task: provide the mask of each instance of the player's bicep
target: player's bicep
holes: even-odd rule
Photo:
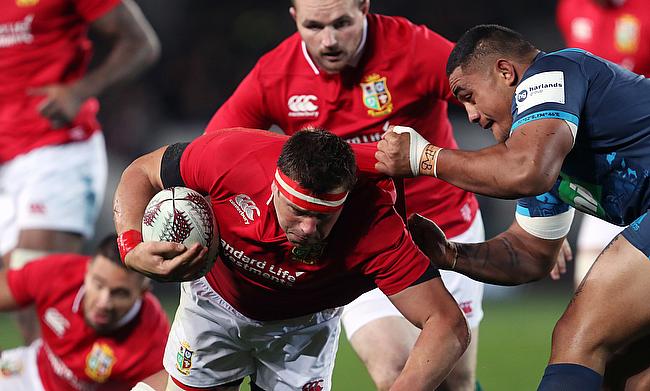
[[[542,168],[553,169],[553,175],[558,175],[563,161],[573,147],[577,126],[573,126],[571,122],[561,118],[549,117],[513,125],[510,136],[506,141],[507,148],[524,151]]]

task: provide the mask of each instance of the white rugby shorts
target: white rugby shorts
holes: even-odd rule
[[[0,254],[5,254],[16,246],[20,229],[44,229],[79,233],[87,238],[92,236],[95,222],[102,204],[106,185],[107,163],[104,138],[101,132],[97,132],[87,140],[38,148],[0,165]]]
[[[374,320],[385,317],[395,316],[404,317],[378,287],[363,294],[349,304],[345,306],[341,319],[348,339],[362,327]],[[466,318],[471,329],[478,327],[483,317],[482,301],[484,284],[452,271],[440,270],[442,280],[447,289],[452,295],[458,304]],[[473,243],[485,241],[485,233],[481,214],[478,210],[474,220],[466,231],[459,235],[448,240],[465,243]]]
[[[248,375],[261,389],[279,391],[310,389],[330,390],[333,367],[338,347],[340,307],[305,316],[285,320],[264,322],[251,319],[238,312],[210,287],[205,278],[193,281],[181,284],[180,302],[168,338],[163,363],[166,370],[179,386],[206,388],[234,382]]]
[[[41,341],[37,340],[29,346],[16,348],[0,352],[0,390],[23,391],[43,391],[44,389],[39,374],[36,359],[38,350],[41,345]]]

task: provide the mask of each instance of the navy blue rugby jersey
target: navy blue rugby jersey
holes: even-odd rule
[[[650,208],[650,80],[582,50],[576,49],[566,49],[550,53],[540,53],[524,74],[516,90],[512,103],[513,123],[510,134],[523,124],[540,119],[556,118],[565,120],[574,133],[574,146],[564,161],[560,176],[551,191],[539,196],[520,199],[517,205],[517,215],[532,217],[553,216],[567,212],[572,207],[618,225],[628,225]]]

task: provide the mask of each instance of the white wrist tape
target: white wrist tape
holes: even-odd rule
[[[409,157],[411,172],[413,176],[417,176],[419,173],[419,163],[425,149],[429,142],[425,139],[418,133],[413,128],[402,126],[396,126],[392,128],[394,132],[399,134],[402,133],[410,133],[410,144]]]

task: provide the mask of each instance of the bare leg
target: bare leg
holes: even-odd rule
[[[419,335],[420,330],[405,319],[397,316],[389,316],[374,320],[362,327],[353,334],[350,340],[351,345],[363,362],[378,390],[382,391],[390,388],[402,370],[412,348]],[[462,391],[473,391],[475,387],[475,375],[478,340],[478,327],[472,330],[472,342],[453,370],[439,389],[441,391],[445,390]]]
[[[646,334],[650,321],[650,302],[648,298],[650,275],[650,262],[646,256],[632,245],[622,236],[618,236],[603,252],[581,284],[564,314],[554,329],[550,363],[572,363],[581,365],[603,374],[606,363],[613,353],[628,343]]]

